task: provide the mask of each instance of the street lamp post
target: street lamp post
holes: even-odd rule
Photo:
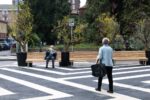
[[[19,10],[19,0],[16,0],[16,3],[15,3],[17,7],[16,11],[18,16]],[[16,44],[16,52],[18,53],[20,50],[20,46],[18,42]]]
[[[71,38],[72,48],[72,52],[73,50],[73,32],[74,22],[74,18],[70,18],[69,21],[69,25],[71,28]]]

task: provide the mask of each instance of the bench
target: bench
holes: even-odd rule
[[[96,60],[96,59],[98,52],[96,51],[73,51],[75,52],[70,52],[70,60],[75,61],[84,61],[82,62],[86,61],[91,62],[95,62]]]
[[[148,60],[145,55],[145,51],[114,51],[113,56],[114,65],[116,61],[142,61],[145,66],[147,61]],[[96,61],[96,56],[97,58],[98,51],[77,51],[75,52],[71,52],[70,57],[71,60],[76,61]]]
[[[115,51],[113,54],[113,58],[114,62],[119,61],[142,61],[145,66],[147,61],[148,60],[145,55],[145,51]]]
[[[145,66],[148,59],[145,56],[145,51],[114,51],[113,56],[113,58],[114,62],[119,61],[142,61]],[[96,62],[96,58],[98,53],[98,51],[73,51],[75,52],[70,52],[70,60],[75,62],[78,61],[76,62],[80,61],[79,62],[81,61],[86,62],[84,61],[89,62]],[[45,52],[29,52],[27,53],[27,57],[26,61],[28,64],[28,65],[34,62],[45,62],[44,58],[45,56]],[[60,61],[61,59],[61,53],[59,52],[57,52],[57,59],[55,60]]]
[[[45,52],[28,52],[27,55],[26,62],[28,66],[32,66],[32,63],[35,62],[46,62],[45,58],[44,60],[45,56]],[[58,57],[59,56],[57,56],[56,61]],[[57,54],[58,54],[58,53],[57,52]]]

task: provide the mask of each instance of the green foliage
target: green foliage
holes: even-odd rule
[[[71,43],[71,39],[70,28],[68,24],[70,23],[68,23],[69,19],[69,16],[65,16],[63,19],[63,20],[58,21],[58,25],[56,26],[55,30],[58,35],[58,39],[63,41],[64,47],[64,51],[68,51],[69,47]]]
[[[86,23],[87,22],[90,24],[92,24],[99,15],[100,13],[109,12],[111,7],[109,1],[110,0],[87,0],[87,7],[86,5],[87,8],[85,14]]]
[[[110,0],[87,0],[87,9],[85,13],[85,19],[87,20],[85,20],[88,26],[87,27],[86,33],[85,36],[87,41],[89,42],[93,42],[97,44],[101,43],[102,38],[107,36],[108,37],[112,40],[115,36],[118,32],[119,34],[119,26],[117,22],[116,23],[115,18],[113,18],[110,14],[112,7]]]
[[[10,32],[9,30],[10,33],[9,34],[20,44],[22,52],[26,52],[27,50],[27,45],[30,40],[32,40],[32,37],[35,35],[31,33],[32,31],[32,22],[33,20],[31,12],[30,14],[30,9],[28,3],[29,2],[23,2],[25,3],[20,3],[19,6],[20,11],[19,12],[15,23],[9,27],[10,29],[9,28]]]
[[[120,34],[125,35],[127,35],[128,38],[130,37],[135,33],[135,29],[136,25],[135,23],[142,19],[148,18],[150,15],[150,1],[148,0],[119,0],[117,3],[117,9],[116,16],[117,20],[120,24]],[[123,38],[126,39],[127,39],[127,38]]]
[[[114,37],[115,39],[116,34],[120,33],[119,32],[119,26],[117,22],[115,21],[113,17],[108,16],[108,14],[104,13],[100,15],[96,20],[96,21],[98,25],[97,25],[99,29],[99,35],[102,37],[107,37],[111,40],[109,41],[113,41]]]
[[[70,45],[74,45],[80,43],[82,40],[83,42],[83,33],[86,25],[79,23],[81,24],[77,24],[75,28],[72,27],[72,35],[71,32],[71,27],[69,25],[69,16],[64,16],[63,20],[59,20],[58,23],[58,24],[55,28],[55,32],[57,33],[58,37],[58,39],[62,42],[63,42],[64,51],[69,51],[69,49]]]
[[[87,24],[80,22],[78,22],[75,27],[74,31],[73,32],[73,44],[77,44],[84,41],[85,40],[84,35],[85,31],[87,27]]]
[[[124,50],[125,48],[123,44],[124,43],[123,39],[121,35],[117,34],[114,39],[112,46],[114,50]]]
[[[89,51],[92,50],[90,51],[95,50],[97,51],[99,49],[99,45],[96,45],[92,43],[78,43],[80,44],[75,44],[73,47],[73,48],[76,52],[77,49],[77,51],[80,50],[84,50],[87,51],[85,50]],[[62,50],[63,46],[64,45],[56,45],[55,48],[56,46],[56,50]],[[71,49],[70,47],[69,49]]]
[[[57,34],[54,33],[53,30],[55,24],[57,24],[57,21],[62,19],[63,17],[64,16],[69,14],[70,10],[70,6],[68,2],[68,0],[26,0],[30,2],[31,13],[33,14],[33,32],[38,34],[43,42],[46,42],[50,44],[50,43],[54,43],[54,40],[55,42],[57,38]]]
[[[137,29],[136,33],[134,37],[140,41],[144,44],[145,50],[149,50],[150,48],[150,41],[149,43],[150,39],[150,17],[149,19],[145,19],[141,20],[137,23]]]

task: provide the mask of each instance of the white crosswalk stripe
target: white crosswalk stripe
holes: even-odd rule
[[[0,88],[0,96],[9,95],[14,94],[14,93],[1,87]]]
[[[69,97],[72,96],[72,95],[64,93],[63,92],[57,91],[53,89],[42,86],[34,83],[19,79],[9,76],[0,74],[0,78],[2,78],[16,83],[27,86],[28,87],[41,91],[49,94],[54,94],[52,96],[48,96],[47,100],[48,99],[53,99],[65,97]],[[32,100],[36,100],[39,98],[32,98]],[[24,99],[27,100],[31,100],[29,99]]]
[[[89,83],[93,81],[94,81],[94,84],[97,84],[95,78],[91,75],[91,71],[90,67],[76,68],[71,68],[57,67],[54,69],[46,69],[42,67],[13,67],[6,66],[6,68],[2,67],[0,69],[3,73],[2,73],[0,74],[0,78],[21,85],[25,86],[32,89],[47,93],[47,95],[40,96],[36,95],[32,97],[21,98],[20,100],[43,100],[54,99],[69,98],[69,97],[73,98],[75,97],[73,92],[69,93],[71,92],[64,91],[54,88],[45,86],[30,80],[31,81],[27,81],[25,77],[25,79],[21,79],[18,77],[14,77],[15,75],[29,77],[36,78],[34,79],[41,80],[41,79],[44,81],[53,82],[53,84],[60,84],[64,86],[68,86],[70,88],[80,89],[86,91],[87,91],[108,97],[106,96],[110,97],[106,100],[123,100],[122,97],[126,100],[140,100],[141,98],[133,96],[134,95],[123,93],[118,91],[114,91],[116,92],[112,94],[106,92],[106,89],[102,89],[102,91],[100,92],[95,91],[94,86]],[[148,86],[149,83],[150,85],[150,73],[149,75],[150,70],[150,66],[146,66],[124,67],[120,67],[116,66],[118,67],[114,67],[113,72],[114,87],[123,88],[131,90],[136,90],[140,92],[149,93],[150,93],[150,89],[148,88],[138,86],[134,86],[131,84],[124,83],[120,83],[121,80],[125,81],[125,79],[129,81],[135,79],[133,80],[140,79],[142,84],[148,84],[144,86]],[[9,91],[9,90],[2,87],[3,88],[2,92],[6,90],[6,95],[17,94],[16,92]],[[86,80],[90,81],[85,84],[81,82],[75,82],[71,80],[79,80],[84,81],[82,80]],[[104,78],[103,83],[103,84],[108,85],[108,80]],[[39,66],[45,66],[45,64],[41,65]],[[4,72],[7,72],[5,76]],[[2,95],[0,95],[1,99]]]
[[[63,84],[74,87],[89,91],[97,93],[99,92],[95,91],[93,87],[88,86],[76,83],[71,82],[58,79],[52,78],[53,77],[48,77],[41,75],[39,75],[31,73],[20,71],[12,69],[3,68],[2,70],[4,70],[17,73],[27,75],[34,77],[43,79],[51,81],[57,82],[61,84]],[[99,93],[101,94],[114,97],[114,98],[118,98],[122,97],[123,98],[135,100],[140,100],[133,97],[128,96],[117,93],[112,94],[114,95],[107,93],[107,92],[103,90],[104,91]]]

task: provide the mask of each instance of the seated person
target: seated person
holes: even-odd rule
[[[46,64],[46,68],[48,68],[49,59],[50,60],[52,60],[52,68],[54,68],[54,62],[56,58],[57,54],[55,49],[54,51],[54,46],[52,44],[50,47],[46,52],[45,56]]]

